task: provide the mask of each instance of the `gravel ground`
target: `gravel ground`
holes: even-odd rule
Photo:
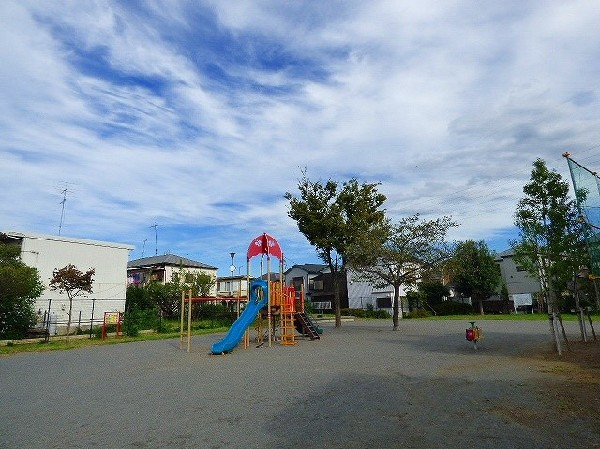
[[[93,347],[67,351],[26,354],[0,358],[0,448],[336,448],[528,448],[600,448],[600,414],[597,402],[586,402],[584,397],[599,394],[598,370],[590,372],[552,354],[547,322],[480,321],[485,333],[477,351],[463,338],[467,322],[403,320],[399,331],[391,331],[391,320],[345,322],[339,329],[325,323],[321,341],[299,340],[295,346],[252,347],[222,356],[209,355],[210,346],[220,338],[215,335],[193,337],[192,352],[179,351],[179,339]],[[577,323],[566,323],[568,335],[577,338]],[[579,388],[577,398],[568,395]]]

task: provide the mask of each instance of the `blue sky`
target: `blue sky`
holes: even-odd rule
[[[535,159],[540,157],[569,180],[564,151],[593,170],[600,170],[600,2],[592,1],[364,1],[299,2],[265,1],[231,2],[203,1],[0,1],[0,193],[0,229],[57,234],[61,219],[63,191],[67,190],[61,235],[135,244],[131,258],[170,252],[217,266],[221,275],[229,274],[230,252],[236,252],[236,265],[244,264],[244,254],[252,239],[266,231],[279,240],[289,265],[318,261],[314,251],[288,215],[284,192],[294,192],[304,166],[311,179],[346,181],[352,175],[365,182],[380,182],[389,216],[396,219],[417,213],[428,219],[450,214],[461,225],[450,234],[452,239],[482,239],[499,251],[507,247],[507,240],[514,237],[513,214]]]

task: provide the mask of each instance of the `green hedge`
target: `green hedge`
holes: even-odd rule
[[[473,307],[469,304],[460,303],[452,301],[445,301],[439,304],[438,304],[433,307],[435,311],[438,316],[454,315],[471,314],[473,313]]]
[[[373,318],[380,319],[391,318],[391,315],[385,310],[374,310],[373,308],[361,309],[350,308],[341,309],[341,314],[344,315],[353,316],[359,318]]]

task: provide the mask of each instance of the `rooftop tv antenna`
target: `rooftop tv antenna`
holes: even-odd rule
[[[155,257],[158,253],[157,246],[157,232],[158,224],[156,223],[153,225],[149,227],[154,228],[155,232]]]
[[[59,203],[62,205],[61,216],[59,227],[58,234],[60,237],[64,218],[65,204],[67,199],[67,195],[68,189],[66,186],[62,191],[63,197],[62,201]]]

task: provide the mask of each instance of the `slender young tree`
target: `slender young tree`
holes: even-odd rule
[[[519,230],[519,239],[510,243],[516,255],[515,260],[528,271],[531,276],[539,279],[548,312],[558,312],[558,301],[564,291],[568,289],[581,265],[588,265],[585,243],[586,230],[583,222],[579,220],[579,215],[575,201],[569,198],[569,185],[556,171],[548,169],[544,160],[538,158],[533,165],[530,181],[523,187],[524,197],[519,201],[515,215],[515,224]]]
[[[360,183],[354,178],[341,184],[332,180],[325,182],[309,180],[304,170],[303,177],[298,183],[299,197],[287,192],[284,197],[289,201],[289,216],[296,221],[299,229],[314,247],[320,259],[328,266],[332,276],[334,291],[335,327],[341,326],[340,283],[345,277],[347,264],[350,250],[355,251],[362,241],[374,242],[385,237],[385,213],[382,207],[386,197],[377,191],[378,184]]]
[[[390,285],[394,287],[393,316],[393,330],[399,330],[399,320],[400,286],[414,286],[425,274],[436,268],[450,257],[452,253],[450,244],[445,241],[449,228],[457,226],[448,216],[432,220],[421,220],[417,214],[400,220],[396,224],[388,226],[386,240],[378,246],[368,243],[371,249],[368,253],[352,251],[352,267],[358,271],[360,278],[379,288]]]
[[[92,293],[93,276],[96,270],[92,268],[85,272],[80,271],[76,266],[70,264],[60,269],[54,269],[52,278],[50,282],[50,290],[58,290],[61,294],[66,293],[69,300],[69,304],[67,328],[67,341],[69,341],[69,337],[72,318],[72,303],[74,298],[81,296],[87,293]]]

